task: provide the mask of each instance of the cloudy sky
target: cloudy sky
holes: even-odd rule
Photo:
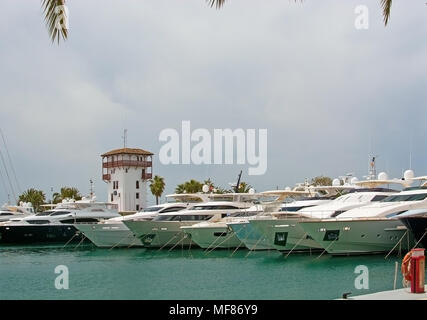
[[[44,190],[50,199],[51,187],[56,191],[62,186],[76,186],[84,194],[89,193],[89,179],[93,178],[98,199],[107,200],[106,185],[101,179],[101,153],[121,147],[124,127],[128,129],[128,146],[146,149],[158,154],[163,143],[159,141],[159,133],[166,128],[180,129],[182,120],[190,120],[192,128],[268,129],[268,170],[263,176],[247,176],[247,165],[162,165],[157,157],[154,161],[154,172],[166,178],[166,193],[172,192],[177,184],[191,178],[202,180],[210,177],[223,188],[235,180],[240,169],[244,172],[243,178],[259,191],[288,186],[320,174],[333,177],[352,172],[360,178],[367,173],[368,157],[372,151],[378,156],[378,169],[398,178],[409,165],[409,155],[412,150],[412,166],[418,176],[427,174],[426,122],[427,62],[427,6],[424,1],[394,1],[389,25],[384,28],[379,0],[306,0],[302,3],[285,0],[229,0],[222,10],[210,9],[204,0],[90,0],[68,0],[70,19],[70,38],[59,46],[51,43],[43,19],[40,1],[2,0],[0,6],[2,17],[0,21],[0,127],[5,135],[21,189],[32,187]],[[356,6],[361,4],[369,7],[369,30],[358,30],[354,27]],[[11,192],[0,185],[0,200],[3,204]],[[7,187],[6,173],[1,166],[3,179]]]

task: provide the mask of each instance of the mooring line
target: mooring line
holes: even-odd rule
[[[160,249],[156,250],[159,251],[163,249],[165,247],[177,237],[181,232],[178,233],[174,236],[168,241],[167,241],[165,245],[163,245]]]
[[[336,241],[339,239],[337,238],[333,240],[330,245],[329,244],[327,248],[325,248],[325,249],[316,259],[316,260],[320,258],[332,245]]]
[[[215,247],[210,250],[207,254],[208,254],[217,248],[232,237],[233,235],[234,237],[234,234],[231,230],[231,233],[222,240],[224,241],[222,241]]]
[[[427,233],[427,231],[425,231],[425,232],[421,238],[420,239],[411,250],[417,247],[419,243],[420,243]]]
[[[74,250],[76,250],[85,239],[86,237],[83,233],[83,236],[81,240],[75,248],[74,246]]]
[[[247,254],[246,254],[245,258],[247,258],[251,252],[256,250],[256,246],[260,243],[259,242],[265,239],[265,237],[261,237],[255,244],[252,250],[251,248]]]
[[[408,232],[408,229],[396,244],[389,252],[385,257],[385,259],[387,259],[389,255],[390,255],[399,244],[401,242]]]
[[[66,243],[63,247],[64,248],[79,234],[75,233]]]
[[[294,246],[285,257],[285,258],[289,258],[288,257],[292,252],[300,243],[307,235],[307,234],[306,232],[303,236]]]

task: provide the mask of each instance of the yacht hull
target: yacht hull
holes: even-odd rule
[[[414,236],[415,240],[421,244],[424,248],[427,248],[427,218],[423,217],[407,217],[409,218],[404,218],[400,219],[404,224],[412,233]]]
[[[326,221],[307,221],[300,224],[302,228],[326,250],[329,254],[336,255],[357,255],[383,253],[387,253],[391,251],[406,250],[410,249],[414,244],[413,236],[403,224],[398,220],[387,219],[369,220]]]
[[[188,234],[192,241],[193,241],[200,247],[204,249],[227,249],[240,247],[244,247],[243,243],[241,242],[231,229],[229,229],[226,225],[222,226],[186,227],[181,229]]]
[[[198,222],[161,221],[125,221],[124,223],[141,241],[145,248],[166,248],[186,246],[197,246],[180,227],[185,226],[190,226]]]
[[[299,225],[300,219],[256,219],[250,220],[250,224],[254,226],[257,230],[263,234],[270,245],[275,249],[284,253],[291,252],[311,252],[322,249],[320,245],[305,233],[305,232]]]
[[[79,224],[74,226],[80,231],[93,243],[98,247],[105,248],[142,247],[143,245],[140,239],[135,236],[133,232],[129,230],[123,222],[116,222],[118,223],[92,224]]]
[[[24,244],[28,245],[33,244],[59,244],[72,243],[84,241],[89,242],[89,240],[85,239],[80,231],[79,231],[72,225],[15,225],[4,226],[0,226],[0,244],[17,244],[21,245]]]
[[[269,243],[263,233],[262,233],[251,224],[248,222],[242,222],[238,223],[233,223],[227,224],[233,231],[239,240],[244,244],[247,249],[252,250],[269,250],[274,249]]]

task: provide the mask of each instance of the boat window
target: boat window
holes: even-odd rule
[[[281,207],[279,211],[282,212],[295,212],[300,210],[304,208],[304,209],[307,208],[315,206],[316,205],[310,205],[308,206],[298,206],[290,207],[292,206],[288,207]]]
[[[36,216],[48,216],[54,212],[54,211],[49,210],[51,211],[47,211],[41,212],[36,214]]]
[[[234,206],[228,205],[196,205],[189,209],[190,210],[224,210],[235,209],[239,209],[239,208]]]
[[[149,207],[144,209],[143,212],[156,212],[162,209],[162,207],[158,207],[160,206],[156,207]]]
[[[30,224],[48,224],[51,222],[48,220],[28,220],[26,221]]]
[[[98,219],[94,218],[75,218],[77,219],[72,218],[70,219],[61,220],[60,222],[64,224],[84,223],[95,223],[99,222]]]
[[[0,216],[7,216],[14,215],[10,212],[2,212],[1,214],[0,212]]]
[[[163,213],[174,212],[175,212],[185,209],[185,207],[170,207],[165,209],[159,212]]]
[[[203,221],[208,220],[214,216],[211,215],[160,215],[153,219],[153,221]]]
[[[427,195],[427,193],[425,194],[418,194],[400,195],[395,195],[384,198],[386,199],[380,200],[383,202],[391,202],[410,201],[418,201],[426,199]]]
[[[380,201],[388,197],[386,196],[388,195],[377,195],[373,197],[371,201],[373,202],[378,201]]]
[[[69,214],[72,212],[66,211],[55,211],[57,212],[53,212],[53,213],[49,215],[52,216],[56,216]]]

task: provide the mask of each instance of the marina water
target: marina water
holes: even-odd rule
[[[100,249],[90,245],[76,247],[71,246],[66,248],[38,247],[0,247],[0,299],[186,299],[190,300],[205,299],[333,299],[340,298],[344,292],[351,292],[355,295],[393,289],[395,266],[395,261],[401,261],[402,257],[397,255],[389,256],[386,260],[384,255],[347,257],[333,257],[325,254],[319,258],[319,254],[294,254],[287,257],[276,251],[259,251],[248,254],[248,250],[239,250],[232,255],[233,250],[218,250],[207,254],[201,249],[176,249],[172,251],[133,248],[127,249]],[[59,276],[54,271],[58,265],[65,265],[69,271],[69,290],[59,290],[55,288],[55,278]],[[360,265],[368,266],[369,273],[369,289],[355,289],[356,274],[354,269]],[[397,288],[402,288],[402,280],[399,269],[397,284]]]

